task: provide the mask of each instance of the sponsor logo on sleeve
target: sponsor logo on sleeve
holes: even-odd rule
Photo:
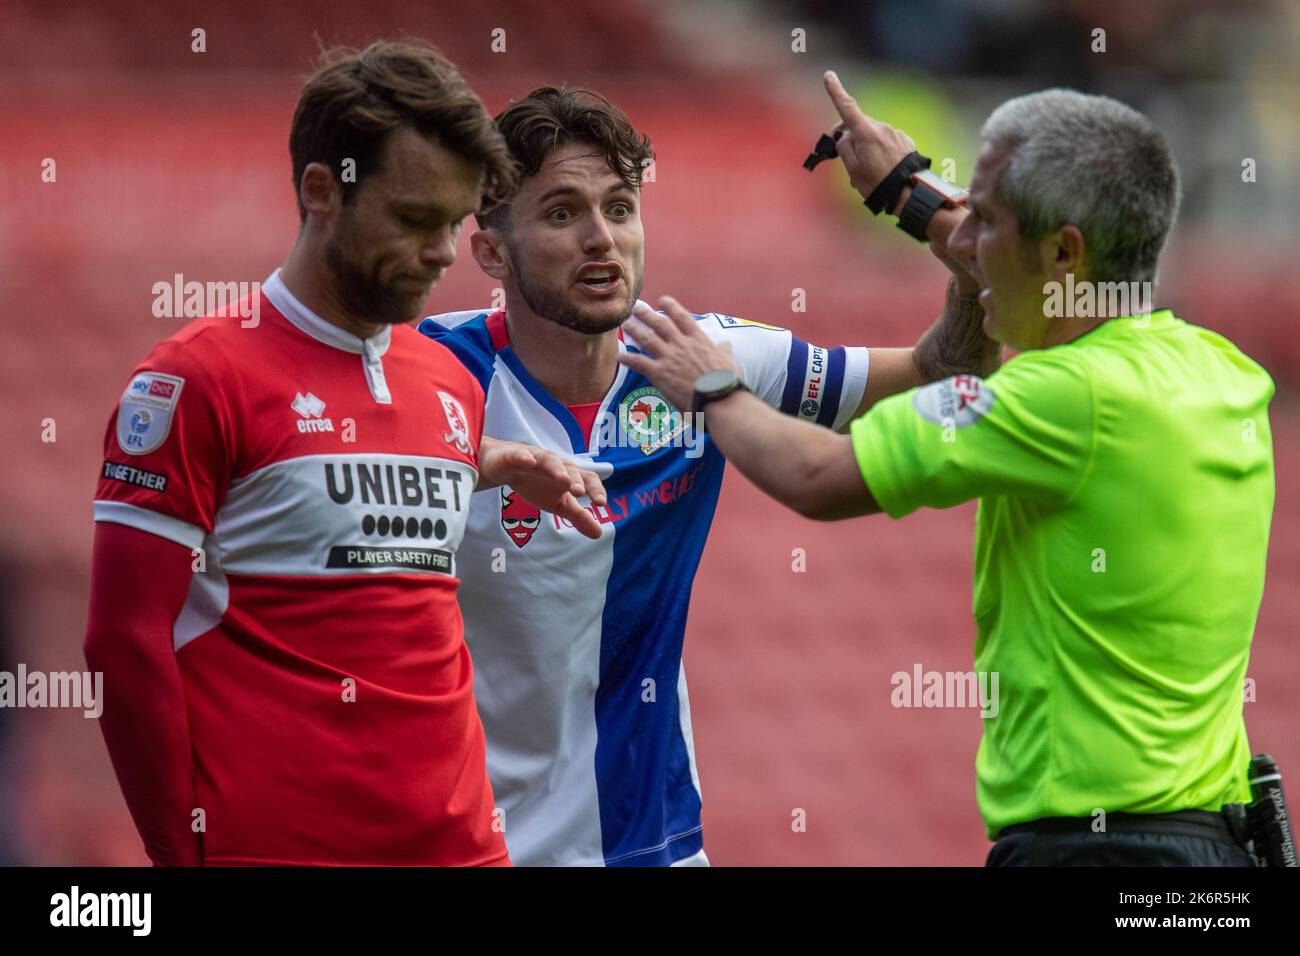
[[[109,461],[103,461],[103,478],[160,492],[165,492],[168,478],[165,474],[136,468],[125,464]]]
[[[959,375],[917,389],[913,394],[913,405],[917,412],[928,421],[946,427],[964,428],[974,424],[984,417],[993,406],[995,399],[993,391],[980,377],[972,375]]]
[[[766,329],[772,331],[787,331],[781,327],[762,323],[737,317],[715,313],[713,313],[722,328],[727,329],[750,327]]]
[[[816,421],[820,412],[825,395],[828,361],[828,352],[825,348],[810,344],[808,348],[798,417],[807,420]]]
[[[450,430],[444,436],[444,441],[451,445],[463,454],[468,455],[472,453],[472,448],[467,417],[461,403],[455,396],[443,391],[437,392]]]
[[[141,372],[136,375],[126,388],[119,406],[116,431],[119,446],[123,452],[133,455],[147,454],[159,448],[170,432],[173,414],[184,384],[184,378],[156,372]]]

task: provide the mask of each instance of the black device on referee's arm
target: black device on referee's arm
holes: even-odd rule
[[[1265,867],[1298,867],[1297,854],[1293,831],[1282,787],[1281,777],[1277,764],[1269,754],[1258,754],[1251,760],[1249,779],[1253,802],[1246,807],[1247,827],[1256,855]]]
[[[938,209],[962,206],[967,203],[968,195],[966,191],[947,182],[930,170],[931,159],[914,150],[900,161],[863,202],[874,215],[895,208],[905,187],[912,186],[912,192],[899,215],[898,227],[923,243],[928,241],[926,232],[929,221]],[[838,156],[837,143],[843,131],[836,131],[833,135],[823,134],[804,162],[804,168],[811,171],[822,162]]]

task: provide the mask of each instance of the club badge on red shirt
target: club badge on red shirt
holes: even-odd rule
[[[467,417],[461,404],[455,396],[443,391],[438,392],[450,430],[444,437],[444,441],[450,444],[463,454],[471,454],[472,450]]]

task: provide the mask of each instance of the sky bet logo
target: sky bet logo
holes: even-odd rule
[[[171,382],[154,379],[139,378],[132,383],[130,390],[133,395],[147,395],[154,396],[164,399],[172,399],[176,386]]]

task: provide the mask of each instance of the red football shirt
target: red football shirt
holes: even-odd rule
[[[485,770],[483,733],[472,695],[472,671],[456,597],[455,559],[475,484],[484,399],[480,386],[447,349],[400,325],[363,341],[313,315],[289,293],[276,274],[264,284],[255,328],[229,317],[198,320],[155,348],[136,370],[109,424],[94,519],[128,525],[194,548],[202,563],[173,631],[194,758],[196,806],[205,810],[204,857],[209,864],[471,865],[506,861],[504,838],[493,826],[493,799]]]

